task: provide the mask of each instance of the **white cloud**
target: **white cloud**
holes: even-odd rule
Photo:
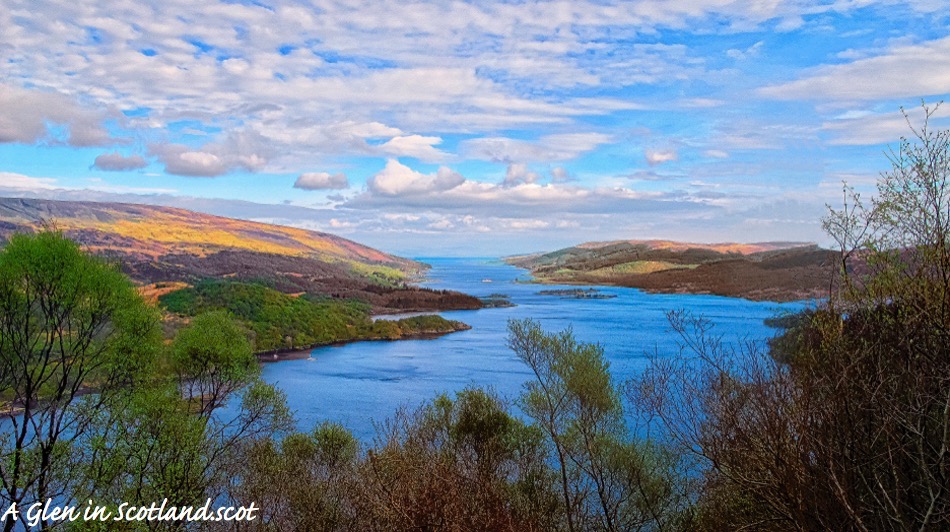
[[[879,113],[898,103],[869,101],[891,96],[908,105],[935,87],[947,93],[948,38],[919,42],[944,33],[940,16],[941,0],[809,3],[802,0],[658,2],[654,1],[452,2],[425,0],[368,3],[286,0],[267,8],[254,2],[158,0],[62,3],[51,0],[8,0],[0,11],[0,52],[4,67],[0,92],[0,142],[39,144],[108,145],[109,149],[83,153],[78,170],[85,171],[92,153],[102,153],[97,168],[138,166],[140,161],[115,155],[137,151],[177,175],[214,176],[242,170],[296,176],[301,186],[340,185],[339,177],[309,169],[354,168],[350,176],[364,176],[368,157],[394,159],[362,189],[334,196],[313,224],[341,229],[371,236],[418,230],[429,236],[440,224],[458,231],[514,231],[504,219],[540,220],[539,234],[563,224],[589,233],[633,228],[663,232],[686,219],[710,220],[747,199],[717,198],[688,184],[687,178],[724,186],[717,192],[779,195],[793,188],[807,190],[811,181],[774,183],[792,156],[805,158],[831,143],[868,143],[906,133],[905,124]],[[800,70],[824,48],[787,62],[781,59],[804,39],[839,24],[843,31],[859,26],[867,34],[846,36],[827,52],[828,66]],[[470,180],[447,168],[418,171],[394,160],[400,157],[470,169]],[[811,162],[820,180],[824,164],[847,166],[828,150]],[[623,179],[644,146],[651,165]],[[762,96],[810,101],[771,107],[760,101]],[[506,168],[505,181],[484,164],[464,160],[493,161]],[[805,23],[793,39],[775,39],[772,32],[789,30]],[[652,136],[626,142],[635,128],[650,128]],[[109,134],[128,136],[123,145]],[[896,36],[911,27],[914,37]],[[665,165],[679,154],[683,163]],[[161,180],[142,174],[152,186]],[[812,112],[811,99],[824,104]]]
[[[907,118],[899,111],[887,113],[879,113],[852,111],[843,114],[822,124],[821,129],[832,134],[829,143],[833,145],[872,145],[898,142],[900,138],[912,135],[908,123],[908,118],[911,124],[918,126],[923,123],[924,115],[923,110],[919,107],[914,107],[906,110]],[[938,127],[950,125],[950,109],[941,106],[933,113],[931,127]]]
[[[709,136],[710,140],[718,151],[779,149],[795,145],[813,143],[818,140],[818,127],[807,122],[803,123],[797,123],[781,115],[766,115],[755,118],[743,118],[725,121],[718,125]]]
[[[367,183],[368,187],[373,193],[385,196],[394,196],[417,195],[449,190],[460,185],[465,181],[462,176],[446,167],[439,168],[437,172],[432,174],[425,174],[415,171],[391,158],[382,171],[371,177]]]
[[[489,2],[473,4],[424,1],[363,6],[325,3],[316,8],[291,2],[271,7],[211,1],[196,5],[178,0],[134,2],[123,0],[104,4],[11,0],[0,15],[0,41],[7,81],[38,87],[48,94],[77,95],[88,109],[145,110],[145,114],[126,119],[109,110],[120,123],[139,128],[147,144],[180,142],[172,134],[162,141],[161,132],[147,130],[190,119],[224,132],[256,130],[271,148],[269,153],[232,154],[202,146],[164,156],[171,171],[188,175],[210,175],[242,168],[258,169],[265,167],[297,172],[314,164],[314,155],[347,156],[377,153],[413,157],[426,162],[444,162],[452,158],[436,147],[434,131],[498,136],[497,132],[548,124],[570,124],[574,119],[643,107],[625,96],[574,96],[570,90],[579,85],[612,86],[688,78],[703,67],[685,46],[636,43],[630,47],[602,36],[700,21],[720,13],[763,22],[789,8],[761,9],[754,15],[708,0],[697,6],[658,9],[647,4],[603,5],[597,1],[542,5]],[[0,140],[33,143],[47,135],[44,120],[70,125],[68,142],[77,145],[111,145],[100,115],[55,112],[58,105],[29,105],[28,110],[47,109],[45,116],[2,120],[18,110],[0,109]],[[543,160],[565,160],[586,149],[542,145],[538,148]],[[367,145],[369,138],[390,138],[384,145]],[[542,95],[531,87],[550,88]],[[356,125],[377,126],[373,132]]]
[[[263,136],[253,131],[245,130],[228,134],[222,139],[204,144],[201,148],[195,149],[183,144],[155,144],[150,147],[151,152],[165,165],[165,171],[170,174],[197,177],[216,177],[237,169],[242,169],[252,172],[260,171],[267,163],[272,147]]]
[[[438,230],[445,230],[450,229],[455,227],[455,224],[447,218],[444,218],[428,224],[427,227]]]
[[[88,180],[90,184],[84,187],[64,186],[56,179],[44,177],[35,177],[16,173],[0,171],[0,194],[14,195],[28,197],[41,197],[51,199],[70,199],[94,201],[123,201],[115,198],[120,196],[127,201],[128,195],[135,195],[139,202],[145,202],[140,195],[173,194],[178,190],[158,187],[134,187],[104,184],[102,179],[94,178]]]
[[[477,215],[483,219],[511,217],[543,219],[564,214],[606,215],[619,213],[680,212],[684,209],[704,209],[703,204],[657,192],[641,192],[623,188],[594,188],[558,183],[542,184],[530,181],[534,179],[525,166],[513,165],[509,172],[514,178],[499,184],[485,183],[467,179],[445,167],[434,174],[421,174],[391,159],[386,168],[369,181],[367,191],[345,202],[342,207],[366,212],[407,213],[433,212]]]
[[[725,105],[725,101],[719,99],[707,98],[691,98],[680,101],[679,106],[686,108],[695,108],[700,109],[718,107]]]
[[[505,219],[501,223],[510,230],[523,231],[543,229],[550,227],[551,223],[544,220],[530,219],[526,220],[520,219]]]
[[[816,69],[801,79],[760,89],[760,95],[778,99],[860,100],[870,100],[892,98],[915,98],[950,93],[950,36],[913,45],[895,46],[883,54],[839,65],[824,66]]]
[[[311,190],[344,189],[349,187],[348,179],[345,174],[341,173],[331,174],[324,172],[318,172],[316,173],[303,173],[298,177],[293,186],[298,189]]]
[[[633,172],[625,177],[629,179],[637,181],[665,181],[683,177],[683,175],[676,174],[670,175],[666,174],[662,174],[654,170],[641,169]]]
[[[393,138],[379,146],[379,150],[386,154],[398,157],[403,156],[412,157],[424,162],[440,162],[448,159],[448,154],[434,147],[442,142],[442,138],[431,136],[409,135],[407,136],[398,136]]]
[[[77,147],[100,146],[114,142],[102,124],[109,114],[105,112],[82,107],[73,99],[63,94],[49,91],[28,90],[0,83],[0,143],[32,143],[44,140],[53,143],[61,142]],[[60,136],[56,130],[50,128],[50,124],[65,128],[64,135]]]
[[[541,178],[540,174],[528,170],[527,165],[523,163],[513,163],[508,165],[505,177],[503,184],[506,186],[513,186],[519,184],[528,184],[537,182]]]
[[[759,55],[764,45],[764,41],[759,41],[745,49],[731,49],[727,50],[726,55],[730,58],[741,61],[753,58]]]
[[[594,132],[585,133],[555,134],[543,136],[534,142],[501,137],[480,138],[464,141],[459,149],[465,156],[497,162],[511,163],[528,161],[535,162],[545,162],[570,160],[613,141],[613,137],[607,134]]]
[[[275,159],[288,154],[295,154],[302,160],[312,159],[314,155],[325,154],[356,153],[369,154],[375,151],[368,141],[399,136],[403,134],[401,130],[376,121],[345,120],[322,123],[310,118],[295,119],[291,128],[282,120],[267,121],[256,125],[256,130],[267,142],[282,147],[276,151]]]
[[[34,190],[54,190],[58,188],[55,179],[47,178],[42,178],[27,176],[22,174],[0,171],[0,189],[5,189],[29,191]]]
[[[703,154],[707,157],[718,159],[725,159],[729,157],[729,153],[727,151],[715,149],[704,150]]]
[[[562,183],[570,181],[574,179],[568,170],[563,167],[555,167],[551,169],[551,175],[553,183]]]
[[[677,161],[677,154],[675,150],[671,149],[647,149],[645,152],[645,157],[649,165],[654,166],[660,165],[668,162]]]
[[[187,176],[204,177],[213,177],[223,175],[231,168],[218,156],[209,152],[180,150],[181,151],[168,152],[160,154],[160,158],[165,165],[165,171],[171,174]]]

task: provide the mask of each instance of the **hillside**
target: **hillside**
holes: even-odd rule
[[[654,240],[631,240],[627,241],[593,242],[542,254],[509,257],[506,262],[529,270],[537,282],[552,284],[604,284],[638,288],[653,292],[713,294],[757,300],[784,301],[822,297],[827,295],[828,284],[836,254],[811,244],[789,242],[700,244]]]
[[[479,300],[463,294],[420,289],[406,284],[426,268],[424,264],[391,255],[331,234],[227,218],[173,208],[146,205],[0,198],[0,245],[15,232],[33,231],[45,224],[52,225],[93,253],[119,261],[125,273],[147,290],[173,283],[192,283],[206,278],[261,282],[282,292],[364,301],[378,311],[431,310],[480,307]]]
[[[218,280],[203,280],[191,287],[171,292],[158,297],[159,305],[178,319],[166,320],[167,326],[176,328],[189,319],[207,311],[223,310],[243,322],[252,333],[255,350],[266,361],[283,359],[287,353],[306,352],[313,347],[334,343],[364,340],[393,340],[426,336],[436,336],[469,329],[468,325],[436,315],[427,315],[397,320],[372,319],[365,304],[349,300],[341,301],[306,295],[295,297],[260,285]]]

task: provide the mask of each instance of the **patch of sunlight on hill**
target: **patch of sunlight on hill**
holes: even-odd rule
[[[252,233],[246,236],[253,238],[263,238],[278,239],[288,241],[286,245],[293,247],[299,246],[311,252],[325,253],[330,255],[347,256],[352,255],[349,251],[332,240],[330,235],[316,237],[310,232],[303,229],[278,226],[266,226],[255,223],[236,221],[235,229],[243,233]],[[277,245],[283,245],[279,242],[272,242]]]
[[[374,279],[386,285],[395,285],[405,281],[406,277],[405,273],[395,268],[381,265],[367,264],[354,261],[350,261],[349,263],[353,270],[360,274]]]
[[[302,255],[306,253],[304,249],[248,238],[231,231],[204,226],[186,224],[169,220],[164,220],[157,224],[156,220],[140,221],[121,220],[108,224],[103,224],[97,229],[133,239],[173,244],[182,251],[186,251],[202,256],[213,247],[228,247],[260,252],[287,255]]]
[[[159,297],[166,294],[189,287],[189,284],[182,282],[159,282],[137,287],[138,292],[149,304],[153,306],[157,305]]]
[[[632,274],[644,274],[673,269],[694,268],[698,265],[677,264],[663,261],[647,261],[634,261],[594,270],[588,272],[594,275],[607,277],[615,275]]]
[[[295,227],[278,226],[251,221],[232,219],[178,209],[161,207],[125,206],[118,208],[98,205],[92,214],[85,211],[78,213],[63,208],[63,214],[55,218],[57,228],[66,231],[88,231],[97,233],[102,236],[83,235],[89,242],[89,248],[98,251],[118,250],[156,258],[168,253],[180,253],[203,257],[225,249],[299,257],[306,257],[329,263],[342,263],[357,273],[370,275],[385,285],[403,282],[407,276],[398,269],[403,266],[408,270],[414,270],[413,263],[336,236]],[[361,265],[362,262],[387,264],[387,266]]]

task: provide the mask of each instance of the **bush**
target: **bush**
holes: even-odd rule
[[[858,195],[847,190],[844,209],[830,213],[824,224],[842,248],[837,288],[823,307],[806,314],[772,344],[772,354],[753,346],[733,350],[723,345],[704,320],[680,313],[671,315],[671,323],[683,340],[686,357],[654,361],[651,369],[631,388],[630,399],[661,418],[669,439],[697,458],[694,468],[703,474],[694,496],[697,501],[695,527],[713,530],[728,528],[831,530],[950,529],[950,346],[947,333],[950,322],[950,195],[950,131],[932,132],[925,121],[914,142],[904,140],[891,156],[892,170],[881,175],[877,198],[865,209]],[[925,107],[927,120],[934,111]]]

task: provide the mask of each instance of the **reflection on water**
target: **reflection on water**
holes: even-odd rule
[[[366,442],[374,435],[373,421],[383,421],[404,404],[413,408],[441,392],[454,392],[469,385],[490,386],[503,396],[513,400],[530,377],[527,368],[505,347],[507,320],[530,318],[539,321],[546,330],[555,331],[571,327],[579,341],[601,343],[615,379],[621,381],[641,370],[648,352],[673,357],[679,350],[665,317],[670,310],[686,309],[701,314],[716,324],[716,331],[732,341],[747,339],[762,341],[774,333],[761,320],[778,312],[800,310],[804,304],[759,303],[714,296],[672,295],[649,295],[634,289],[603,287],[600,292],[618,297],[607,299],[580,299],[538,294],[542,290],[565,288],[514,282],[526,278],[525,271],[488,259],[421,259],[433,265],[425,284],[431,288],[458,290],[481,297],[494,293],[506,294],[517,307],[441,313],[445,317],[469,323],[472,329],[434,339],[364,342],[315,349],[311,358],[264,365],[263,378],[283,389],[297,417],[299,429],[306,430],[323,420],[340,421]]]

